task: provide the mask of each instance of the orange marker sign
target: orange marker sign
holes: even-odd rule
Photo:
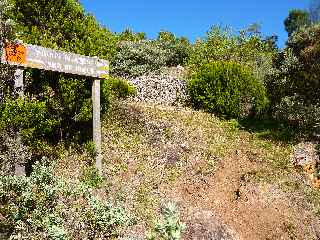
[[[22,65],[26,63],[27,53],[27,49],[24,45],[20,44],[11,44],[13,43],[9,44],[5,47],[5,55],[6,61],[13,63],[20,64]]]

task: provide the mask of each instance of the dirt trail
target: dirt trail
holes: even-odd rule
[[[247,178],[248,173],[253,172],[261,168],[258,164],[249,160],[247,156],[240,151],[230,156],[220,163],[214,176],[204,177],[191,176],[184,181],[177,182],[174,187],[162,189],[168,197],[173,199],[179,203],[186,214],[184,216],[188,223],[188,231],[184,239],[242,239],[247,240],[270,239],[320,239],[319,230],[319,220],[309,212],[294,203],[280,190],[269,184],[259,184],[251,182]],[[229,233],[224,236],[215,236],[218,228],[223,228],[223,232]],[[195,225],[202,225],[202,229],[197,226],[197,231],[193,231]],[[213,226],[209,226],[212,221],[217,223]],[[199,214],[203,218],[199,219]],[[210,217],[206,217],[209,213]]]

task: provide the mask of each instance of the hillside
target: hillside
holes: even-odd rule
[[[141,239],[145,231],[152,226],[158,215],[160,206],[169,201],[178,203],[181,215],[181,220],[188,225],[183,239],[318,239],[320,231],[318,222],[320,206],[320,192],[310,186],[304,173],[294,168],[291,161],[294,146],[290,143],[278,140],[267,131],[250,132],[235,121],[221,120],[210,114],[185,108],[132,102],[127,101],[116,104],[105,118],[103,130],[104,172],[106,178],[97,193],[102,196],[113,196],[114,200],[120,202],[138,218],[138,224],[127,230],[127,235]],[[73,178],[81,175],[81,166],[86,164],[86,156],[71,153],[59,164],[65,175],[71,174]]]
[[[288,37],[284,46],[279,48],[277,35],[265,35],[258,23],[236,28],[212,22],[204,35],[202,27],[194,30],[200,34],[195,41],[177,33],[161,30],[150,39],[148,32],[137,32],[132,28],[114,33],[111,19],[106,15],[98,17],[108,22],[98,22],[97,12],[88,11],[79,0],[0,0],[0,50],[2,57],[0,65],[0,239],[64,240],[79,239],[97,240],[108,239],[137,240],[200,240],[219,239],[238,240],[320,239],[320,61],[320,1],[313,1],[308,11],[301,9],[288,10],[284,24]],[[106,14],[113,13],[120,16],[105,0],[91,4]],[[217,2],[195,3],[207,9],[216,9]],[[286,10],[270,2],[273,12]],[[204,18],[203,12],[198,11],[197,21]],[[130,5],[117,2],[121,8]],[[132,13],[141,14],[133,8]]]

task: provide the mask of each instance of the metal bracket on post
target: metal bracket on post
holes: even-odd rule
[[[19,96],[23,96],[24,94],[24,72],[23,68],[17,68],[14,74],[14,86],[15,94],[17,94]]]
[[[93,140],[95,145],[96,155],[96,168],[99,174],[102,175],[102,160],[101,141],[101,129],[100,108],[100,79],[94,79],[93,82],[92,89],[92,93],[93,113]]]
[[[24,72],[23,68],[17,68],[14,74],[14,92],[20,97],[22,97],[24,94]],[[15,175],[18,176],[25,176],[26,174],[25,166],[17,163],[15,163]]]

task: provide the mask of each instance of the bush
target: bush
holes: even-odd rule
[[[202,109],[231,117],[245,117],[252,113],[261,113],[265,108],[267,104],[267,100],[265,90],[263,84],[257,80],[251,72],[246,68],[234,62],[213,62],[211,63],[205,64],[194,73],[188,83],[188,90],[191,98],[191,102],[194,107],[198,109]]]
[[[105,81],[103,86],[104,90],[102,90],[111,93],[114,97],[119,98],[126,98],[132,96],[133,96],[137,93],[136,92],[135,86],[130,83],[126,80],[116,77],[110,77],[109,79]]]
[[[122,32],[117,35],[118,41],[133,41],[131,42],[145,40],[146,38],[146,34],[143,32],[139,32],[137,33],[133,31],[129,28],[127,28]]]
[[[285,28],[289,36],[291,35],[300,28],[305,26],[309,26],[311,24],[310,15],[307,11],[296,9],[294,9],[289,12],[289,16],[286,18],[284,22]]]
[[[298,66],[292,66],[289,71],[287,76],[291,79],[288,83],[288,90],[290,90],[292,95],[297,94],[302,98],[309,102],[314,104],[320,101],[320,97],[318,93],[320,90],[320,24],[317,24],[310,27],[304,28],[292,35],[288,40],[287,44],[288,46],[287,51],[292,51],[293,55],[297,58],[298,62]]]
[[[84,9],[78,1],[74,0],[61,0],[57,1],[49,0],[38,0],[31,2],[27,0],[10,0],[12,7],[6,14],[12,18],[16,24],[18,34],[18,38],[28,43],[50,48],[76,53],[88,56],[97,56],[104,59],[111,59],[116,51],[116,45],[117,37],[107,29],[99,24],[94,17],[86,13]],[[42,122],[35,128],[46,141],[56,143],[57,141],[64,140],[68,143],[73,142],[82,143],[91,138],[92,129],[91,127],[92,111],[91,96],[92,78],[54,72],[33,69],[25,71],[25,95],[33,99],[37,99],[37,104],[41,105],[41,114],[44,113],[46,117],[44,121],[52,119],[58,123],[50,129],[42,129]],[[107,111],[109,100],[109,94],[103,93],[101,100],[102,110]],[[46,137],[42,136],[42,132],[46,132]],[[19,115],[20,111],[13,114]],[[34,123],[33,118],[30,124]]]
[[[159,69],[164,66],[165,66],[168,58],[169,52],[161,47],[158,43],[148,40],[143,40],[136,42],[121,42],[119,45],[119,51],[113,60],[112,73],[119,76],[126,77],[133,77],[142,75],[145,73]]]
[[[99,188],[102,184],[104,180],[105,179],[101,176],[100,176],[98,171],[95,167],[91,166],[90,167],[86,167],[83,171],[80,177],[80,179],[82,182],[90,187],[95,188]]]
[[[189,58],[191,51],[191,45],[188,39],[183,37],[179,38],[176,37],[173,33],[165,31],[160,31],[158,35],[157,41],[163,49],[167,50],[170,54],[167,57],[167,59],[166,66],[170,67],[171,66],[175,66],[182,65],[186,64]]]
[[[0,125],[4,126],[9,129],[16,131],[20,131],[22,137],[25,142],[29,144],[35,143],[39,140],[43,139],[51,133],[53,129],[59,122],[53,118],[48,114],[46,103],[37,100],[33,100],[25,98],[20,98],[13,100],[9,99],[4,103],[0,107]]]
[[[38,163],[33,166],[34,170],[30,177],[0,176],[0,235],[4,234],[11,239],[99,239],[104,239],[119,236],[123,228],[130,224],[130,219],[122,208],[115,207],[109,202],[102,201],[92,195],[90,190],[81,185],[74,183],[67,182],[54,175],[52,166],[47,167]]]
[[[301,130],[307,133],[316,134],[320,135],[320,104],[306,104],[303,99],[299,99],[299,97],[296,96],[292,97],[286,97],[282,98],[281,102],[276,107],[274,111],[274,116],[279,120],[288,122],[293,125],[299,126]]]
[[[188,41],[183,39],[177,39],[174,35],[167,33],[166,34],[171,36],[171,38],[164,38],[165,33],[161,33],[158,40],[125,41],[120,43],[119,46],[119,50],[112,62],[112,73],[119,76],[126,77],[136,77],[159,69],[168,66],[175,66],[184,64],[189,55],[191,47]]]

